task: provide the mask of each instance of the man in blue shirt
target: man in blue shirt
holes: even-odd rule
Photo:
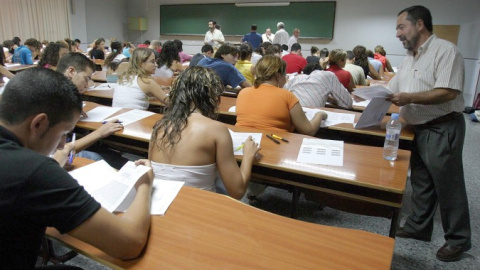
[[[256,32],[257,28],[257,27],[254,23],[251,27],[251,32],[248,34],[244,35],[243,39],[242,37],[242,42],[249,42],[253,49],[254,50],[258,48],[259,48],[262,42],[262,36]]]
[[[26,65],[31,65],[33,64],[33,60],[32,53],[35,55],[39,52],[41,47],[41,43],[38,40],[31,38],[25,41],[24,45],[19,46],[16,50],[15,48],[14,54],[12,60],[13,63],[18,63]]]

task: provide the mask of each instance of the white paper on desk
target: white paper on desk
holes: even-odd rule
[[[186,182],[178,181],[162,180],[155,177],[153,184],[153,188],[151,206],[151,215],[164,215],[171,204],[184,184]],[[128,194],[124,201],[117,207],[116,211],[121,212],[125,212],[128,208],[135,197],[136,193],[136,189],[132,189]]]
[[[10,67],[21,66],[21,64],[19,63],[5,63],[5,65],[7,68]]]
[[[322,165],[343,166],[344,148],[344,142],[342,141],[331,140],[317,139],[304,138],[301,145],[297,159],[297,162],[302,163],[318,164]]]
[[[339,113],[327,111],[322,111],[325,112],[328,116],[328,118],[322,122],[321,126],[326,127],[342,123],[349,123],[354,124],[355,114],[347,113]],[[307,108],[303,107],[303,109],[306,114],[308,120],[311,121],[317,112],[319,112],[323,110]]]
[[[357,103],[354,99],[352,105],[354,106],[363,107],[367,107],[370,102],[370,100],[366,100],[358,102]]]
[[[233,106],[229,108],[228,111],[229,112],[235,113],[236,111],[236,106]]]
[[[358,88],[355,88],[353,94],[357,96],[366,100],[370,100],[375,97],[381,97],[385,98],[387,96],[394,93],[390,91],[390,90],[383,86],[379,85],[375,86],[365,87]]]
[[[95,90],[100,90],[98,91],[105,90],[112,90],[117,87],[118,87],[118,84],[114,83],[103,83],[98,85],[90,87],[88,90],[88,91]]]
[[[242,146],[249,136],[251,136],[254,141],[260,146],[261,143],[262,133],[255,133],[239,132],[235,132],[229,129],[230,134],[232,138],[234,155],[243,155],[243,149],[237,149],[241,146]]]
[[[132,123],[155,114],[155,113],[147,111],[135,109],[129,111],[115,116],[108,119],[105,119],[105,121],[108,121],[115,118],[122,122],[122,125],[125,126]]]
[[[143,165],[137,166],[131,161],[127,162],[118,172],[112,173],[111,170],[115,171],[103,160],[102,160],[73,171],[69,174],[76,178],[80,185],[83,185],[86,191],[90,193],[107,211],[112,212],[116,210],[119,205],[123,202],[139,178],[152,168]],[[108,171],[107,173],[103,173],[103,171]],[[98,177],[100,173],[102,178]]]
[[[87,112],[88,117],[86,118],[81,118],[81,121],[88,122],[101,122],[108,117],[112,115],[122,109],[123,108],[117,107],[99,106]]]
[[[359,129],[369,127],[375,126],[379,126],[389,109],[392,103],[390,101],[386,101],[384,97],[378,97],[372,99],[369,104],[362,113],[362,114],[358,121],[355,125],[355,129]]]

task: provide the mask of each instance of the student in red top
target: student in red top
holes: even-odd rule
[[[339,49],[334,49],[329,54],[328,61],[323,63],[323,68],[329,71],[334,73],[345,88],[351,93],[355,87],[354,81],[352,76],[350,72],[342,69],[346,66],[346,55],[347,57],[346,51]],[[328,64],[330,67],[326,68]]]
[[[286,72],[287,74],[294,73],[301,73],[304,68],[307,64],[307,63],[306,59],[302,57],[301,52],[301,47],[299,43],[294,43],[291,47],[290,54],[288,54],[282,57],[283,60],[287,63]]]

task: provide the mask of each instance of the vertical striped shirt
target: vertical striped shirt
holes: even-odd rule
[[[388,88],[395,92],[402,92],[413,93],[426,92],[436,88],[454,89],[460,92],[455,99],[439,104],[430,105],[414,104],[410,104],[400,107],[400,115],[411,125],[423,124],[437,118],[453,112],[461,112],[464,108],[464,101],[462,93],[464,85],[464,64],[463,57],[454,44],[436,37],[436,35],[432,35],[418,50],[417,56],[414,57],[412,52],[408,52],[406,57],[399,67],[397,75],[388,83]]]
[[[318,108],[319,107],[324,107],[330,94],[337,100],[337,105],[344,108],[351,108],[352,104],[352,99],[348,91],[340,82],[335,74],[329,71],[314,70],[310,75],[298,75],[288,81],[284,87],[290,91],[299,99],[301,106]]]

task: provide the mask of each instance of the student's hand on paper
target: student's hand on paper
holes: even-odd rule
[[[251,158],[256,158],[258,161],[258,153],[261,149],[258,144],[258,143],[253,140],[251,136],[250,135],[244,143],[243,151],[244,157]]]
[[[316,113],[316,115],[320,114],[322,116],[322,120],[326,120],[328,118],[328,114],[327,113],[323,111],[320,111]]]
[[[140,159],[135,161],[135,164],[136,166],[143,165],[151,168],[150,169],[139,181],[138,180],[135,187],[138,188],[138,186],[142,184],[144,180],[145,182],[146,180],[149,185],[152,185],[154,177],[154,176],[150,160],[146,159]]]
[[[64,149],[56,149],[58,150],[54,153],[53,158],[58,162],[60,166],[65,168],[66,169],[67,169],[72,166],[70,165],[72,164],[68,163],[70,151],[74,151],[75,146],[74,143],[70,142],[71,143],[66,143],[63,148]]]
[[[81,114],[81,118],[84,118],[82,119],[88,118],[88,117],[87,113],[82,110]]]
[[[118,122],[118,119],[114,118],[104,124],[101,125],[100,128],[97,129],[97,131],[101,137],[102,138],[108,137],[109,136],[114,133],[123,129],[124,128],[122,124]]]
[[[397,92],[399,93],[392,94],[388,96],[387,96],[386,100],[389,101],[390,101],[397,106],[403,106],[411,103],[410,99],[410,95],[409,93],[401,92]]]

